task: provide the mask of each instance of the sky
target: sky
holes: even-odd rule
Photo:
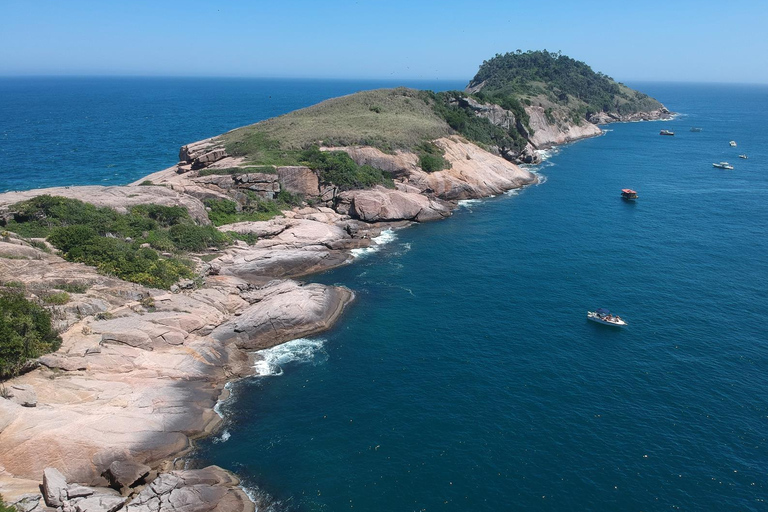
[[[566,54],[620,81],[674,81],[768,83],[768,0],[565,1],[561,0],[456,1],[411,1],[199,0],[125,0],[121,2],[81,0],[0,0],[0,75],[122,75],[317,78],[368,78],[470,80],[484,60],[508,51],[545,49]]]

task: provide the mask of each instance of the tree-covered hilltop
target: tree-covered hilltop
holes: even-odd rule
[[[526,104],[571,111],[569,117],[586,118],[592,114],[601,112],[625,115],[641,112],[648,112],[663,108],[662,104],[646,95],[625,86],[602,73],[594,71],[586,64],[561,54],[545,51],[523,51],[499,54],[483,63],[467,88],[468,92],[476,94],[480,99],[501,105],[512,97]]]

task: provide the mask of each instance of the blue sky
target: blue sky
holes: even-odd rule
[[[0,75],[52,74],[351,78],[470,79],[483,61],[500,52],[547,48],[586,62],[594,68],[622,81],[652,80],[768,83],[768,0],[695,1],[681,0],[615,1],[414,1],[302,1],[280,0],[260,1],[138,0],[121,2],[74,0],[3,0],[0,5]]]

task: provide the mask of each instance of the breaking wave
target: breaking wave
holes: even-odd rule
[[[315,363],[327,360],[327,354],[324,349],[325,339],[317,338],[312,339],[304,338],[299,338],[274,347],[256,352],[256,357],[260,359],[254,362],[255,375],[262,377],[283,375],[283,366],[290,363]]]
[[[356,258],[377,252],[380,250],[381,246],[388,244],[396,239],[396,235],[393,229],[387,229],[382,231],[380,235],[371,239],[373,243],[369,247],[365,248],[352,249],[351,251],[352,255]]]

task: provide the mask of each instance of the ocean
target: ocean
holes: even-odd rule
[[[630,83],[680,114],[673,120],[609,125],[605,135],[558,148],[536,169],[542,184],[486,200],[464,202],[450,219],[385,233],[373,249],[359,253],[353,264],[306,279],[351,287],[357,298],[332,331],[263,351],[258,376],[231,383],[232,398],[219,406],[225,422],[220,433],[199,442],[189,466],[216,464],[236,472],[265,511],[361,511],[618,511],[765,511],[768,491],[768,327],[768,150],[763,131],[768,118],[768,86]],[[130,103],[108,101],[112,113],[100,114],[97,101],[61,102],[57,86],[38,84],[27,109],[0,99],[0,109],[25,111],[25,122],[0,115],[4,169],[0,174],[0,189],[86,183],[125,183],[174,163],[178,145],[279,113],[263,95],[280,97],[285,112],[367,84],[319,82],[209,81],[203,86],[164,84],[170,106],[152,114],[161,102],[139,80],[118,79],[107,87],[124,92]],[[97,145],[76,129],[58,130],[45,119],[89,127],[84,110],[100,115],[105,127]],[[620,330],[587,322],[586,311],[598,307],[610,308],[630,323]],[[81,98],[110,96],[94,81],[64,89]],[[189,126],[177,119],[186,106],[209,114],[212,126],[190,114]],[[618,193],[628,186],[639,193],[636,203],[623,202]],[[735,165],[732,172],[711,167],[724,159]],[[675,137],[658,136],[660,128],[676,131]],[[185,97],[203,87],[209,94]]]

